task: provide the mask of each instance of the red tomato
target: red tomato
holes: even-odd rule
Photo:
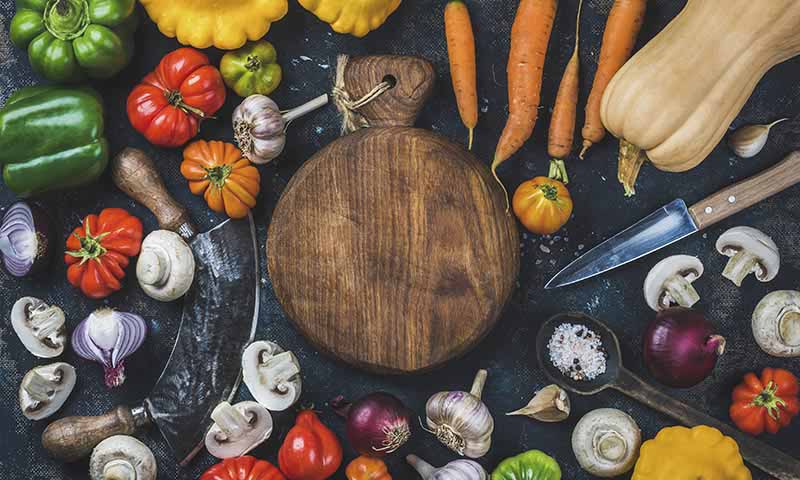
[[[166,55],[154,71],[147,75],[140,84],[133,89],[127,100],[127,113],[132,126],[141,133],[154,145],[165,147],[177,147],[185,144],[198,133],[200,121],[214,115],[224,104],[226,96],[226,89],[220,73],[210,62],[206,55],[192,48],[181,48]]]
[[[800,413],[800,386],[797,379],[791,372],[782,369],[764,368],[760,378],[753,373],[746,373],[742,383],[735,388],[732,394],[732,404],[729,410],[731,418],[740,430],[753,435],[758,435],[766,431],[773,434],[788,426],[794,417]]]
[[[279,470],[267,461],[257,459],[251,456],[241,456],[243,457],[232,458],[224,460],[208,469],[200,478],[200,480],[286,480]]]
[[[278,454],[279,466],[288,480],[324,480],[330,478],[338,469],[341,464],[343,454],[341,445],[335,434],[322,423],[313,411],[305,410],[298,414],[295,425],[287,434]]]

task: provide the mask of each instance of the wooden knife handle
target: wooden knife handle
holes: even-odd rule
[[[727,218],[793,186],[800,182],[800,151],[791,153],[783,160],[776,165],[750,178],[735,184],[716,193],[692,206],[689,210],[701,230],[711,226]]]
[[[48,425],[42,435],[42,444],[46,451],[54,458],[68,462],[76,461],[89,456],[96,445],[106,438],[116,435],[131,435],[150,422],[146,413],[141,407],[133,411],[129,408],[124,406],[119,406],[103,415],[97,416],[76,416],[60,419]]]
[[[155,215],[161,228],[178,233],[187,240],[196,234],[196,229],[192,226],[188,213],[168,192],[152,160],[143,151],[133,148],[126,148],[113,160],[111,169],[113,182],[124,192],[135,201],[144,205]]]

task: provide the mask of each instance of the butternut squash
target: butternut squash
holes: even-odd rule
[[[679,172],[690,170],[702,162],[721,140],[760,80],[770,68],[800,53],[800,0],[689,0],[676,18],[623,66],[610,83],[604,95],[601,107],[601,118],[606,128],[620,140],[619,178],[628,196],[635,193],[634,186],[641,166],[647,157],[660,171]]]

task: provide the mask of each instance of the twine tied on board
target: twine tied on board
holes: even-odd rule
[[[341,134],[344,135],[351,133],[359,129],[370,127],[369,121],[357,110],[370,103],[375,100],[384,93],[394,87],[390,82],[384,81],[378,84],[370,91],[358,100],[353,100],[350,94],[345,88],[345,72],[349,59],[349,55],[339,55],[336,73],[335,84],[333,90],[333,97],[334,103],[339,111],[342,115],[342,125]]]

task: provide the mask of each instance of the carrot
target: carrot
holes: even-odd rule
[[[472,149],[475,128],[478,121],[478,112],[476,59],[474,34],[468,9],[463,0],[450,0],[445,9],[445,30],[447,41],[452,81],[462,122],[469,130],[469,150]]]
[[[601,103],[603,95],[612,78],[630,57],[634,47],[645,16],[647,0],[615,0],[606,23],[597,70],[590,95],[588,99],[585,111],[585,122],[582,130],[583,146],[579,156],[582,160],[589,148],[603,139],[607,135],[601,119]]]
[[[557,7],[557,0],[521,0],[514,21],[511,34],[511,45],[507,69],[509,106],[509,117],[497,146],[491,169],[494,176],[508,196],[507,191],[497,175],[496,168],[519,150],[532,134],[537,120],[545,58]]]
[[[565,184],[569,184],[569,179],[563,159],[568,156],[572,150],[574,137],[579,86],[579,48],[580,16],[582,8],[582,0],[580,0],[577,13],[575,46],[560,83],[551,119],[548,137],[548,153],[551,157],[549,177],[553,179],[560,180]]]

